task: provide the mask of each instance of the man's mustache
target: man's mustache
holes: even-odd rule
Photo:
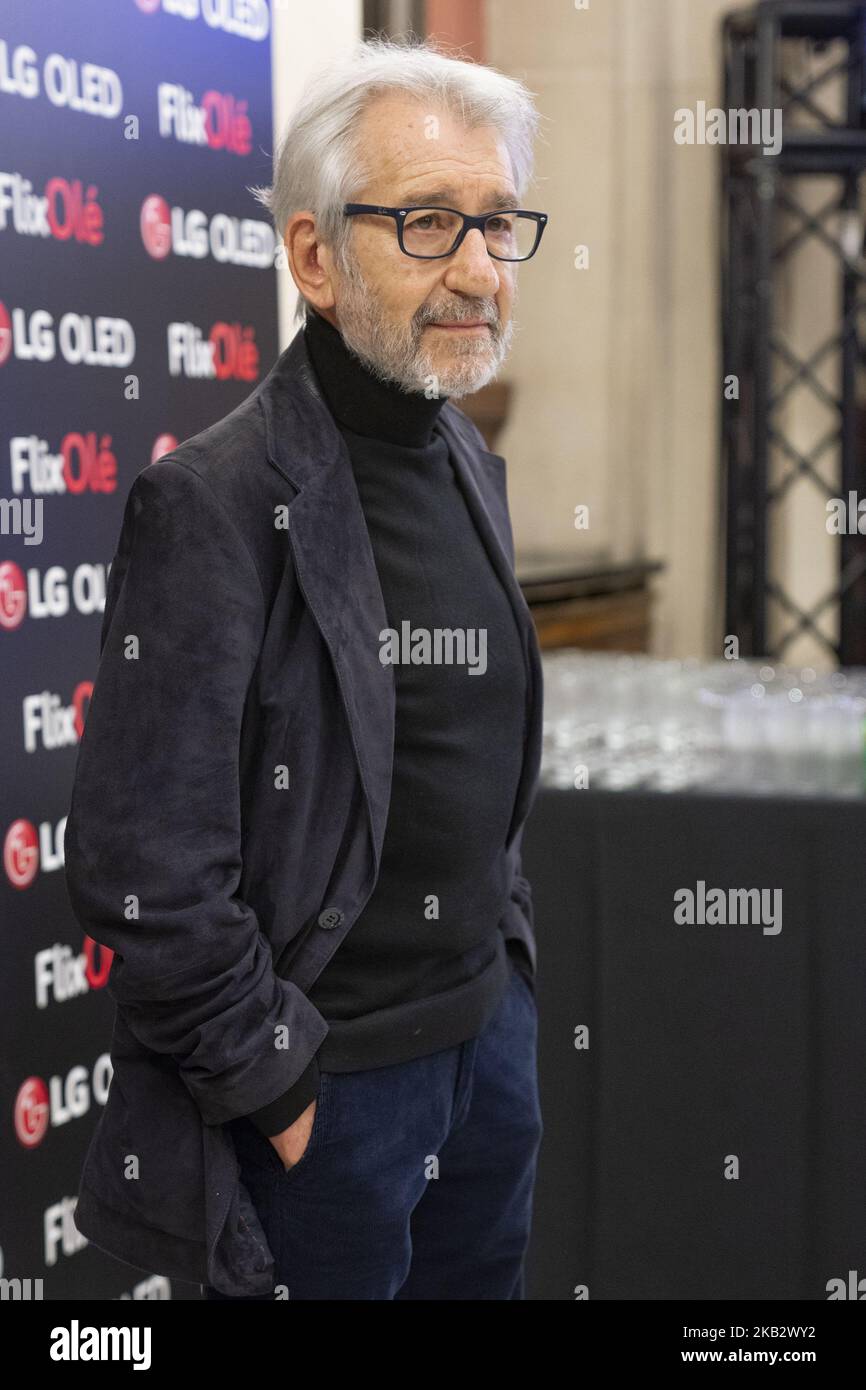
[[[481,320],[495,332],[499,332],[499,320],[498,313],[483,304],[475,308],[462,308],[458,311],[450,310],[437,311],[433,309],[425,310],[420,317],[416,319],[416,325],[419,330],[431,323],[457,323]]]

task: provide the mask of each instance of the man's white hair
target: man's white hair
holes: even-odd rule
[[[333,251],[338,265],[344,268],[352,225],[341,211],[345,202],[354,200],[372,177],[376,152],[359,146],[360,118],[372,100],[388,92],[404,92],[435,110],[443,108],[458,116],[470,130],[487,124],[498,130],[509,153],[518,198],[522,200],[532,179],[534,142],[540,117],[525,85],[487,66],[447,55],[430,42],[404,43],[380,38],[361,42],[312,74],[274,156],[274,185],[248,189],[270,211],[280,243],[290,216],[303,209],[314,211],[320,236]],[[300,295],[295,318],[302,320],[309,306]]]

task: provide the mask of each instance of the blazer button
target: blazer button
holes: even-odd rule
[[[331,930],[341,925],[344,919],[344,913],[340,910],[332,907],[324,910],[318,917],[318,925],[326,930]]]

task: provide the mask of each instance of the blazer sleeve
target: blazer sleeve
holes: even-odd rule
[[[131,1032],[145,1048],[173,1059],[206,1124],[218,1124],[253,1111],[267,1130],[271,1106],[293,1092],[296,1102],[315,1074],[315,1053],[329,1030],[325,1020],[296,986],[275,976],[271,948],[251,907],[237,894],[241,874],[240,737],[244,708],[266,626],[264,595],[255,563],[233,521],[206,482],[189,466],[167,456],[141,470],[130,490],[108,583],[97,674],[79,750],[65,835],[65,876],[73,911],[84,932],[115,952],[107,987]]]

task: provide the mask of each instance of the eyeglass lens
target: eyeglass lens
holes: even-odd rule
[[[431,257],[448,254],[461,230],[462,220],[456,213],[433,208],[417,208],[404,219],[403,232],[404,247],[409,254]],[[488,249],[495,256],[518,259],[530,254],[534,246],[537,233],[537,225],[534,219],[514,213],[492,214],[485,224],[485,237]]]

